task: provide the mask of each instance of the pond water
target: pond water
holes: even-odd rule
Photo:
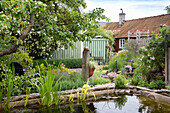
[[[96,102],[90,103],[83,103],[79,105],[70,105],[58,106],[54,106],[50,108],[39,108],[33,109],[29,108],[27,109],[13,110],[13,113],[52,113],[89,113],[87,112],[96,113],[170,113],[170,104],[160,103],[162,102],[157,102],[148,98],[142,96],[128,95],[115,95],[113,96],[103,96],[103,98]]]

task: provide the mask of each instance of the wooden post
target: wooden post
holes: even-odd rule
[[[168,48],[166,43],[165,54],[165,82],[167,85],[170,84],[170,48],[169,46]]]
[[[83,53],[82,66],[82,75],[84,80],[87,81],[89,77],[89,63],[90,53],[88,49],[88,48],[85,47]]]

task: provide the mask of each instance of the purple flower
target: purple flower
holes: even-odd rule
[[[127,60],[127,62],[131,62],[131,60]]]
[[[134,63],[134,60],[131,60],[132,63]]]

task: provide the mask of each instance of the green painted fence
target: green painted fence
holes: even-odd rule
[[[92,57],[93,57],[99,62],[108,62],[108,50],[104,47],[109,44],[108,43],[109,40],[107,39],[91,39],[91,41],[79,42],[79,41],[74,43],[76,47],[76,49],[72,49],[70,46],[68,49],[60,49],[53,54],[52,57],[54,59],[59,59],[74,58],[82,58],[83,49],[86,45],[89,49]]]
[[[55,52],[52,56],[53,59],[60,59],[75,58],[82,58],[82,56],[80,55],[82,55],[81,51],[84,51],[82,49],[84,48],[80,46],[83,46],[82,42],[78,41],[79,42],[75,42],[74,44],[76,47],[77,48],[73,48],[69,47],[68,49],[60,49]]]

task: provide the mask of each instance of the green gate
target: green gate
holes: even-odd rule
[[[108,48],[107,50],[106,45],[108,45],[108,43],[109,39],[91,39],[91,41],[86,41],[82,44],[84,44],[84,48],[86,46],[89,48],[91,56],[92,57],[97,61],[101,63],[105,63],[108,62]]]

